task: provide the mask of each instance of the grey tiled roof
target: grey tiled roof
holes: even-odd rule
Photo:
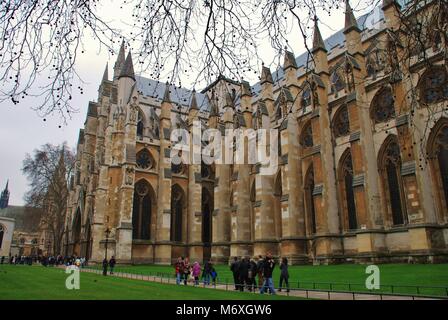
[[[161,102],[163,98],[166,84],[158,81],[139,76],[136,76],[137,90],[145,96],[156,98]],[[170,94],[171,102],[175,104],[180,104],[184,106],[189,106],[191,100],[192,90],[172,86]],[[332,50],[338,47],[343,47],[345,43],[344,29],[341,29],[324,41],[324,42],[329,55]],[[379,20],[384,19],[384,12],[380,9],[357,18],[358,27],[363,31],[370,28],[367,25],[375,14],[375,20]],[[196,97],[198,106],[201,111],[209,111],[208,99],[204,93],[196,92]],[[298,68],[306,67],[307,62],[312,63],[308,56],[308,51],[294,58]],[[278,68],[272,75],[274,83],[280,80],[282,80],[284,75],[283,68]],[[260,81],[251,87],[253,95],[258,95],[261,90]],[[239,105],[239,97],[236,98],[235,105]]]
[[[165,91],[166,84],[158,81],[139,76],[136,76],[137,89],[143,96],[152,97],[159,100],[162,102]],[[183,106],[189,106],[191,101],[192,91],[188,89],[171,86],[170,92],[170,96],[171,102],[175,104],[179,104]],[[196,96],[197,104],[199,109],[204,111],[208,111],[208,100],[205,94],[196,91]]]

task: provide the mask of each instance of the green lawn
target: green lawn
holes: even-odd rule
[[[423,286],[419,289],[419,293],[425,295],[448,295],[447,289],[443,288],[423,288],[424,286],[439,287],[448,287],[448,264],[383,264],[378,266],[380,270],[380,279],[381,287],[380,291],[387,292],[417,294],[417,288],[414,286]],[[331,289],[336,290],[366,291],[364,284],[367,276],[365,272],[367,266],[354,264],[350,265],[343,265],[315,266],[293,266],[289,267],[290,279],[291,287],[309,288],[324,289],[329,289],[332,282]],[[174,269],[170,266],[146,265],[137,265],[133,266],[118,266],[116,270],[126,272],[142,274],[165,274],[174,277]],[[233,278],[228,266],[219,264],[216,268],[220,282],[232,282]],[[279,278],[279,269],[278,265],[274,271],[274,282],[277,287]],[[349,288],[348,283],[351,284]]]
[[[108,299],[123,300],[174,300],[178,299],[187,300],[223,299],[227,300],[236,299],[246,300],[287,299],[294,299],[290,297],[263,295],[211,289],[197,288],[190,286],[177,286],[173,284],[162,284],[146,281],[125,279],[88,273],[80,273],[80,290],[69,290],[65,288],[66,270],[55,268],[45,268],[41,266],[20,266],[0,265],[0,300],[38,300],[45,299],[51,300],[55,299],[68,300],[104,300]]]

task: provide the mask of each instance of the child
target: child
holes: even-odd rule
[[[216,283],[217,275],[218,275],[214,267],[212,265],[211,269],[211,273],[212,281],[213,286],[216,287]]]

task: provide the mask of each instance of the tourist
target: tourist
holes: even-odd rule
[[[110,272],[111,276],[113,274],[114,266],[115,268],[116,261],[114,256],[112,256],[109,262]]]
[[[248,287],[249,291],[255,290],[256,286],[256,279],[255,279],[257,272],[257,265],[254,259],[250,259],[249,263],[248,274]]]
[[[108,262],[106,258],[104,258],[102,263],[103,271],[103,276],[107,276]]]
[[[190,275],[191,269],[189,262],[189,258],[187,256],[184,261],[184,285],[187,285],[188,279]]]
[[[195,261],[195,262],[192,268],[192,275],[194,279],[194,284],[195,286],[199,285],[199,277],[201,272],[201,268],[199,262]]]
[[[248,284],[248,272],[249,266],[248,259],[244,257],[243,257],[240,262],[238,268],[239,285],[239,289],[240,291],[244,291],[244,287]]]
[[[234,257],[234,261],[232,263],[230,267],[231,272],[232,271],[234,282],[234,286],[235,286],[234,290],[239,290],[239,273],[238,275],[239,269],[239,262],[237,257]]]
[[[288,261],[286,257],[283,257],[283,258],[280,265],[281,274],[280,275],[279,288],[279,292],[281,292],[283,284],[283,282],[285,282],[287,290],[288,293],[289,291],[289,285],[288,278],[289,280],[288,265]]]
[[[210,284],[210,280],[211,272],[212,265],[210,261],[206,261],[204,265],[204,267],[203,271],[202,276],[204,279],[204,285],[208,285]]]
[[[263,266],[264,260],[262,256],[260,255],[258,256],[257,267],[258,282],[259,290],[262,287],[263,283]]]
[[[176,263],[175,264],[176,283],[178,285],[179,285],[183,276],[184,270],[184,264],[183,257],[179,257]]]
[[[211,273],[212,283],[215,288],[216,286],[216,280],[218,275],[216,270],[215,269],[213,265],[211,267]]]
[[[275,262],[270,252],[268,252],[265,259],[263,263],[263,284],[260,290],[261,294],[265,293],[267,287],[269,289],[271,294],[275,295],[275,291],[273,283],[272,278],[273,271],[275,266]]]

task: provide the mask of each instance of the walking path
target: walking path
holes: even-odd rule
[[[413,296],[386,294],[373,294],[369,293],[347,292],[325,291],[306,289],[291,289],[289,293],[283,291],[279,292],[277,289],[277,294],[283,296],[289,296],[313,299],[336,300],[434,300],[438,298],[417,296]],[[170,284],[176,285],[176,279],[172,278],[139,274],[117,272],[109,276],[146,281]],[[230,291],[234,290],[233,284],[218,284],[215,286],[204,286],[207,288]],[[102,270],[86,268],[79,269],[83,272],[102,274]],[[202,284],[197,287],[204,287]],[[256,290],[255,294],[259,294],[257,290]]]

